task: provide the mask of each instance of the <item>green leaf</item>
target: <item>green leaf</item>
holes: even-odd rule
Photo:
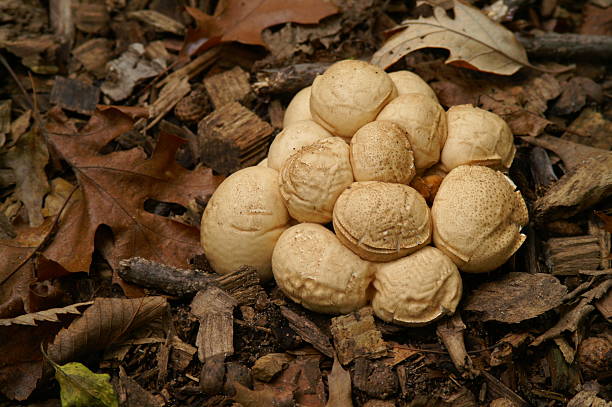
[[[61,389],[60,394],[62,407],[119,407],[118,397],[113,387],[110,383],[110,376],[107,374],[98,374],[94,373],[81,363],[72,362],[61,366],[53,364],[56,371],[55,377],[59,383]]]

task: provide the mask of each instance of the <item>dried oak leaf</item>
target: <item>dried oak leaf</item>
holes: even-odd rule
[[[47,349],[47,353],[50,359],[57,363],[64,363],[78,359],[84,355],[105,349],[123,338],[131,331],[142,326],[161,315],[167,305],[166,298],[153,296],[134,299],[106,298],[96,298],[94,302],[81,316],[59,332]]]
[[[50,144],[73,169],[82,192],[82,199],[69,203],[62,217],[56,236],[43,253],[47,258],[58,263],[70,272],[88,271],[94,246],[94,236],[101,225],[109,226],[113,234],[112,244],[101,249],[112,267],[116,268],[121,259],[138,256],[178,267],[187,267],[189,257],[202,252],[198,229],[146,211],[143,203],[148,199],[179,204],[185,207],[198,196],[206,201],[223,178],[212,175],[212,170],[205,167],[190,171],[175,163],[175,154],[183,139],[162,133],[150,158],[139,148],[102,155],[98,153],[107,143],[132,128],[132,119],[115,108],[102,111],[96,111],[88,123],[79,133],[66,121],[62,122],[59,116],[47,126]]]
[[[223,0],[218,3],[213,17],[195,8],[186,7],[187,11],[197,21],[197,29],[188,29],[183,48],[183,53],[190,55],[203,51],[217,44],[235,41],[247,44],[266,46],[260,34],[263,29],[282,23],[292,22],[306,24],[315,24],[325,17],[337,13],[338,9],[332,3],[321,0],[303,0],[299,2],[289,2],[282,0],[253,0],[246,2],[242,0]]]
[[[406,20],[396,29],[403,29],[391,37],[373,56],[371,62],[383,68],[387,68],[408,54],[416,50],[424,48],[444,48],[450,50],[450,55],[446,63],[466,68],[503,75],[512,75],[524,66],[531,66],[528,61],[526,51],[510,31],[487,17],[477,8],[464,4],[457,0],[453,0],[455,18],[450,18],[442,7],[434,7],[432,17],[421,17],[416,20]]]

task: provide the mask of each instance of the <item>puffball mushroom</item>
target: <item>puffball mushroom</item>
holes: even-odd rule
[[[332,134],[315,122],[311,120],[301,120],[293,123],[284,128],[275,138],[270,147],[268,155],[268,167],[278,170],[287,158],[294,154],[300,149],[305,146],[310,145],[324,138],[332,137]]]
[[[382,69],[366,62],[357,60],[344,60],[331,65],[323,74],[316,77],[313,83],[310,100],[310,111],[314,120],[335,135],[349,139],[360,127],[374,120],[384,105],[397,95],[397,91],[389,75]]]
[[[469,105],[458,105],[450,108],[447,113],[448,135],[441,156],[441,167],[447,172],[460,165],[467,164],[475,164],[500,169],[510,169],[516,150],[512,133],[507,123],[500,117],[494,113]]]
[[[378,264],[374,282],[375,292],[372,302],[372,306],[376,315],[384,321],[411,326],[420,326],[431,322],[446,314],[453,314],[460,300],[462,293],[462,280],[456,265],[445,255],[439,249],[428,246],[408,256],[391,262]]]
[[[411,253],[428,244],[431,239],[431,222],[430,211],[423,197],[414,189],[402,184],[371,181],[354,183],[342,193],[336,202],[333,213],[333,225],[336,233],[341,242],[356,254],[363,259],[373,261],[391,261]]]
[[[337,137],[330,137],[304,147],[285,161],[280,170],[279,178],[281,196],[292,218],[301,222],[324,223],[331,221],[333,208],[337,198],[353,181],[353,175],[350,163],[349,152],[349,146],[341,139]]]
[[[414,93],[399,96],[387,104],[375,119],[392,121],[403,127],[407,132],[414,155],[415,165],[417,173],[421,173],[439,161],[441,151],[447,137],[447,121],[444,109],[435,101],[426,95]]]
[[[364,306],[369,301],[368,288],[373,278],[374,268],[371,263],[363,260],[342,245],[333,233],[320,224],[303,223],[288,228],[279,238],[272,256],[272,266],[274,277],[280,289],[291,299],[309,309],[318,312],[335,314],[352,312]]]
[[[462,165],[449,172],[440,185],[432,206],[433,232],[433,244],[445,253],[462,271],[476,273],[492,271],[506,262],[511,255],[516,252],[526,238],[520,232],[521,228],[528,223],[528,211],[520,192],[515,190],[515,186],[502,173],[486,167]]]
[[[278,184],[278,171],[265,167],[255,166],[240,170],[225,179],[214,192],[204,211],[201,222],[201,243],[205,254],[213,269],[220,274],[226,274],[234,271],[244,264],[254,267],[263,281],[272,278],[271,262],[272,252],[277,241],[281,234],[288,226],[289,216],[281,197]]]
[[[408,184],[415,175],[414,159],[407,133],[401,126],[389,121],[373,121],[360,128],[351,139],[350,146],[350,158],[354,177],[356,181],[377,181]]]
[[[312,120],[312,116],[310,110],[310,103],[311,87],[309,86],[299,91],[290,102],[285,111],[283,122],[283,129],[296,122],[304,120]]]
[[[389,73],[389,75],[396,87],[399,95],[414,93],[419,93],[431,97],[436,102],[438,102],[437,96],[431,87],[418,75],[406,70],[403,70]]]

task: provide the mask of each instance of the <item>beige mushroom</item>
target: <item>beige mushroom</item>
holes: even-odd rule
[[[354,183],[340,195],[334,208],[333,215],[333,224],[335,232],[342,243],[363,259],[374,261],[390,261],[404,256],[415,251],[429,243],[431,239],[431,219],[429,209],[423,197],[414,189],[402,184],[371,181]]]
[[[433,230],[433,241],[436,247],[443,251],[462,271],[475,273],[492,271],[506,262],[511,255],[516,252],[526,238],[519,231],[528,223],[527,207],[519,191],[515,191],[515,186],[502,173],[483,166],[459,166],[449,172],[442,182],[435,198],[432,208]]]
[[[462,282],[460,274],[455,264],[439,250],[433,247],[427,246],[408,256],[391,262],[378,264],[374,282],[375,292],[372,302],[373,309],[376,315],[384,321],[411,326],[420,326],[431,322],[442,316],[454,313],[462,295]]]
[[[389,121],[374,121],[363,126],[356,132],[351,141],[350,157],[355,181],[377,181],[408,184],[415,174],[414,159],[407,133],[401,126]]]
[[[278,183],[278,171],[265,167],[255,166],[240,170],[225,179],[215,191],[205,209],[201,222],[201,242],[205,255],[216,272],[226,274],[234,271],[244,264],[256,268],[262,280],[271,279],[271,256],[276,242],[283,231],[288,227],[289,217],[280,195]]]
[[[431,98],[422,94],[412,93],[399,96],[386,105],[377,117],[377,120],[389,120],[401,125],[407,132],[414,155],[415,167],[419,174],[439,161],[441,151],[447,136],[446,114],[442,107]]]
[[[319,141],[309,146],[304,147],[285,161],[280,170],[280,189],[283,200],[291,216],[301,222],[326,223],[331,221],[333,208],[337,198],[353,181],[353,176],[350,162],[348,145],[338,137],[331,137]]]
[[[268,159],[267,157],[265,158],[257,164],[257,166],[264,167],[268,167]]]
[[[409,71],[403,70],[390,73],[389,75],[396,87],[399,95],[414,93],[419,93],[431,97],[436,102],[438,102],[437,96],[431,87],[418,75]]]
[[[292,123],[283,129],[275,138],[270,147],[268,155],[268,167],[279,170],[286,159],[297,152],[301,148],[312,144],[325,138],[334,136],[318,124],[311,120],[304,120]]]
[[[448,133],[447,139],[441,154],[441,168],[447,172],[460,165],[471,164],[489,166],[496,169],[510,169],[516,150],[511,130],[505,121],[494,113],[469,105],[458,105],[450,108],[447,113]]]
[[[374,268],[371,263],[363,260],[344,247],[332,232],[319,224],[301,223],[288,229],[282,234],[275,247],[272,258],[272,265],[274,277],[278,285],[285,294],[294,301],[313,311],[334,314],[352,312],[362,307],[369,301],[368,288],[373,278]]]
[[[374,120],[385,104],[397,95],[397,91],[392,81],[386,72],[378,67],[359,60],[345,60],[336,63],[329,67],[323,74],[316,77],[313,83],[310,101],[310,110],[314,120],[335,135],[346,138],[350,138],[361,127],[367,123]]]
[[[309,86],[299,91],[290,102],[286,109],[283,120],[283,129],[296,122],[304,120],[312,120],[312,116],[310,112],[310,103],[311,87]]]

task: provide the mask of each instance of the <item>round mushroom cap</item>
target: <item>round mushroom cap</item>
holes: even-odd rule
[[[407,133],[401,126],[389,121],[374,121],[363,126],[356,132],[351,141],[350,156],[355,181],[377,181],[408,184],[415,174],[414,159]]]
[[[271,258],[274,247],[281,234],[288,226],[289,216],[281,197],[278,184],[278,171],[265,167],[255,166],[240,170],[225,179],[214,192],[204,211],[201,222],[201,243],[205,254],[213,269],[220,274],[226,274],[234,271],[244,264],[254,267],[262,280],[271,279]]]
[[[419,93],[431,97],[436,102],[438,102],[437,96],[431,87],[418,75],[412,72],[404,70],[393,72],[388,74],[397,88],[398,95],[413,93]]]
[[[441,151],[444,145],[447,135],[446,115],[444,109],[435,101],[426,95],[414,93],[399,96],[386,105],[377,117],[377,120],[388,120],[397,123],[407,131],[409,139],[414,155],[415,165],[417,173],[421,173],[439,161]]]
[[[510,169],[516,150],[512,133],[507,123],[500,117],[494,113],[469,105],[458,105],[450,108],[447,113],[448,135],[441,154],[441,167],[447,172],[460,165],[471,164],[487,166],[497,169]]]
[[[389,261],[397,259],[415,251],[429,243],[431,239],[431,220],[430,211],[424,199],[414,188],[401,184],[372,181],[354,183],[340,195],[334,208],[333,215],[333,225],[336,233],[341,242],[363,259],[374,261]]]
[[[526,238],[520,232],[521,228],[528,223],[528,211],[520,192],[515,190],[515,186],[502,173],[483,166],[464,166],[457,167],[448,173],[442,182],[436,195],[432,208],[433,230],[433,241],[436,247],[443,251],[462,271],[475,273],[492,271],[506,262],[511,255],[516,252]]]
[[[309,86],[299,91],[292,99],[286,109],[283,119],[283,129],[296,122],[304,120],[312,120],[312,116],[310,112],[310,103],[311,87]]]
[[[392,81],[386,72],[380,68],[363,61],[355,60],[345,60],[336,63],[329,67],[323,74],[316,77],[313,83],[310,101],[310,109],[313,119],[327,129],[334,135],[349,138],[361,127],[367,123],[373,121],[385,104],[397,95],[397,91]]]
[[[439,250],[429,245],[404,258],[390,262],[377,265],[374,283],[375,292],[372,304],[375,314],[384,321],[405,325],[416,326],[427,324],[445,315],[454,313],[462,295],[462,282],[460,274],[455,264]]]
[[[304,147],[285,161],[280,170],[279,180],[281,196],[291,216],[301,222],[326,223],[331,221],[333,208],[337,198],[353,181],[353,177],[349,155],[349,146],[341,139],[337,137],[330,137]]]
[[[268,159],[267,157],[265,158],[257,164],[257,166],[264,167],[268,167]]]
[[[311,120],[303,120],[291,124],[284,128],[275,138],[270,147],[268,155],[269,162],[268,167],[279,170],[284,161],[303,147],[310,145],[322,139],[334,136],[318,124]]]
[[[369,300],[368,288],[373,278],[374,269],[370,263],[361,259],[341,244],[333,233],[320,224],[303,223],[291,227],[282,234],[275,247],[272,258],[272,265],[274,277],[280,289],[294,301],[313,311],[332,314],[352,312],[364,306]]]

